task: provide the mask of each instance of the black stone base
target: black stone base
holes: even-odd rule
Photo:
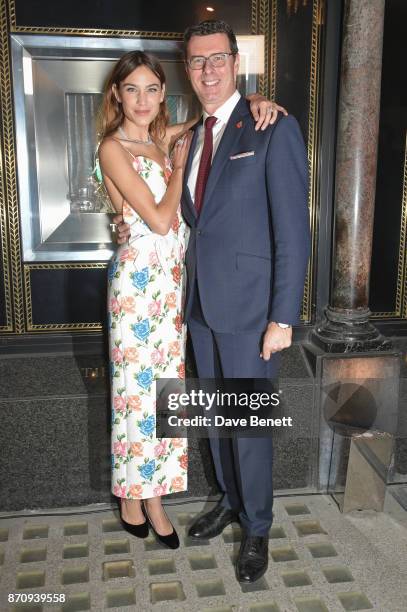
[[[401,357],[402,353],[398,345],[393,351],[334,352],[328,353],[315,343],[304,344],[304,350],[315,378],[315,400],[319,407],[319,448],[318,487],[321,492],[340,493],[344,490],[347,474],[350,444],[352,436],[369,432],[384,432],[394,437],[396,444],[400,449],[399,455],[403,455],[405,436],[405,427],[401,419],[404,412],[402,395],[400,395],[400,376],[404,376]],[[392,481],[391,469],[386,476],[388,483]],[[405,481],[400,474],[397,482]]]
[[[392,349],[392,344],[390,340],[381,334],[377,329],[369,320],[370,311],[368,309],[354,310],[340,310],[327,307],[325,311],[325,316],[324,320],[316,325],[309,338],[311,342],[327,353],[357,353],[375,351],[388,351]]]
[[[0,511],[16,511],[25,509],[48,508],[113,502],[114,498],[110,492],[110,396],[105,359],[100,355],[33,355],[27,356],[0,356],[0,409],[2,416],[0,439],[3,459],[0,463],[0,486],[1,492]],[[301,346],[295,345],[283,353],[281,373],[282,407],[286,416],[292,416],[294,426],[273,431],[274,454],[273,477],[275,489],[312,489],[315,457],[315,444],[313,438],[313,424],[318,417],[314,404],[313,379],[305,362]],[[189,446],[188,492],[169,496],[165,499],[212,496],[219,493],[214,472],[208,441],[191,439]]]

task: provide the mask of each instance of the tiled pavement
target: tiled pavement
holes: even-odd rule
[[[168,505],[167,510],[181,537],[182,545],[176,552],[165,549],[150,535],[147,540],[137,540],[122,530],[112,510],[66,516],[36,516],[0,520],[0,612],[27,610],[31,612],[57,610],[73,612],[83,610],[137,611],[154,610],[217,612],[243,611],[258,612],[334,612],[356,610],[378,610],[382,612],[407,612],[407,528],[403,512],[398,508],[397,516],[364,512],[341,515],[330,496],[277,497],[274,507],[274,522],[270,535],[270,563],[266,575],[253,585],[241,586],[235,579],[232,561],[239,548],[240,533],[238,525],[229,526],[222,535],[208,542],[194,542],[185,537],[186,526],[203,507],[204,503],[194,502]],[[41,594],[65,595],[65,603],[42,604],[29,601],[30,597],[41,599]],[[21,596],[18,603],[7,603],[11,593]]]

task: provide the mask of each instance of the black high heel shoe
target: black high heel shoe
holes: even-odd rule
[[[149,525],[153,531],[156,537],[160,542],[166,546],[171,549],[177,549],[180,544],[178,535],[174,527],[172,533],[165,535],[161,535],[157,532],[152,523],[148,515],[147,510],[144,504],[142,506],[143,512]]]
[[[149,523],[147,519],[143,523],[139,524],[131,524],[127,522],[122,518],[121,507],[121,499],[119,503],[120,519],[123,529],[135,537],[143,539],[147,537],[149,533]]]

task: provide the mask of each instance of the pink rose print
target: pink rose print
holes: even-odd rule
[[[176,296],[175,292],[172,292],[166,295],[166,304],[168,308],[175,308],[176,306]]]
[[[138,442],[133,442],[135,443],[131,443],[130,448],[131,455],[134,457],[138,456],[141,457],[143,456],[143,447],[142,443]]]
[[[187,470],[188,464],[188,457],[186,452],[184,452],[179,458],[178,456],[178,460],[182,469],[185,470]]]
[[[160,485],[159,485],[153,489],[153,492],[154,496],[161,496],[166,494],[167,492],[167,484],[165,483]]]
[[[183,440],[179,438],[172,438],[171,441],[172,446],[175,448],[179,448],[183,446]]]
[[[148,312],[149,316],[155,316],[160,314],[161,310],[161,301],[159,301],[155,300],[148,305]]]
[[[126,497],[126,488],[125,486],[115,485],[114,488],[114,495],[118,497]]]
[[[121,442],[117,441],[119,442],[114,443],[114,454],[120,456],[125,457],[127,453],[127,443],[125,442]]]
[[[156,349],[151,355],[151,360],[154,365],[159,365],[165,363],[164,350],[163,348],[161,349]]]
[[[139,354],[137,349],[135,348],[126,348],[124,352],[124,359],[126,362],[133,363],[137,363],[139,360]]]
[[[184,488],[184,478],[180,476],[172,479],[171,484],[173,491],[182,491]]]
[[[134,484],[129,487],[129,496],[132,498],[141,498],[142,494],[142,487],[143,486]]]
[[[134,261],[137,257],[139,253],[139,251],[132,247],[130,247],[123,250],[120,256],[120,260],[121,262],[128,261]]]
[[[135,302],[134,297],[130,296],[126,296],[128,297],[123,297],[120,302],[121,309],[126,313],[135,313]]]
[[[119,302],[117,298],[112,298],[110,302],[110,310],[115,314],[119,314],[120,312],[120,306]]]
[[[180,284],[181,278],[181,269],[179,264],[175,266],[171,269],[171,271],[174,282],[178,285]]]
[[[143,165],[140,157],[135,157],[133,161],[133,166],[137,173],[138,172],[142,172],[143,170]]]
[[[181,364],[177,366],[178,378],[183,379],[185,378],[185,365],[186,364],[182,363]]]
[[[181,332],[182,328],[182,319],[181,314],[177,314],[177,315],[173,320],[174,325],[177,332]]]
[[[154,251],[151,251],[149,255],[149,264],[153,266],[158,265],[159,261],[157,255],[158,254]]]
[[[132,395],[134,396],[129,396],[127,401],[130,409],[133,410],[137,411],[141,409],[141,400],[139,396],[137,395]]]
[[[161,442],[154,447],[154,455],[155,457],[159,457],[166,453],[166,444],[167,444],[166,440],[162,440]]]
[[[113,401],[115,410],[120,413],[124,412],[126,408],[126,401],[124,397],[120,396],[115,396]]]
[[[168,350],[169,354],[175,357],[180,355],[180,345],[179,341],[174,341],[169,344],[169,348]]]
[[[123,354],[121,350],[117,347],[116,347],[112,349],[112,360],[116,363],[121,363],[123,360]]]

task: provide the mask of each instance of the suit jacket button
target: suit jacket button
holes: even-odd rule
[[[197,235],[201,235],[202,233],[202,231],[201,230],[197,230]]]

